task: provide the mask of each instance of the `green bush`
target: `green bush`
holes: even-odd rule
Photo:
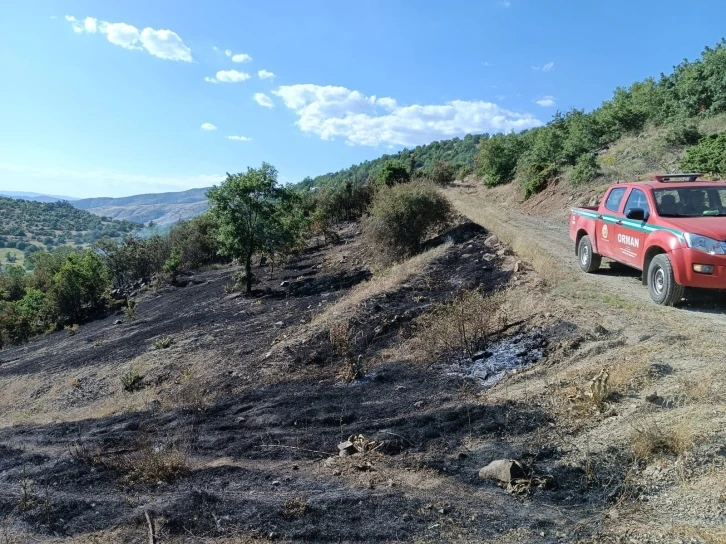
[[[721,176],[726,174],[726,131],[722,133],[703,137],[698,144],[686,150],[686,152],[679,165],[683,171],[700,172]]]
[[[453,167],[446,161],[437,161],[432,168],[430,175],[432,181],[436,184],[442,186],[446,186],[455,180],[455,172]]]
[[[370,209],[370,215],[364,220],[363,229],[366,239],[376,251],[385,265],[405,258],[418,252],[426,238],[449,224],[453,215],[450,203],[437,189],[433,184],[419,181],[408,184],[385,187],[377,192]]]
[[[177,247],[173,248],[169,257],[165,262],[162,268],[163,273],[172,280],[176,279],[176,277],[180,269],[182,261],[182,253]]]
[[[381,168],[378,174],[377,180],[379,185],[384,185],[390,187],[397,184],[409,182],[410,178],[409,169],[403,164],[397,161],[387,161]]]
[[[528,162],[521,162],[517,169],[520,185],[523,189],[525,198],[528,198],[542,191],[556,176],[558,171],[556,166],[552,163]]]
[[[521,135],[513,134],[499,134],[480,141],[479,150],[476,157],[476,164],[477,172],[482,178],[484,184],[488,186],[494,186],[509,182],[515,177],[517,162],[524,149],[524,141]]]
[[[474,173],[474,169],[472,166],[468,165],[464,165],[459,167],[456,173],[456,179],[461,180],[463,180],[468,176]]]
[[[596,155],[592,153],[584,153],[577,159],[576,163],[571,172],[570,179],[570,184],[577,185],[589,182],[596,178],[599,173],[599,167],[596,159]]]
[[[674,146],[682,146],[693,145],[698,143],[702,136],[695,121],[687,119],[679,118],[667,131],[664,138],[667,144]]]

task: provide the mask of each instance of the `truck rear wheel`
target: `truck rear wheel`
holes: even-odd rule
[[[583,236],[579,241],[577,254],[579,264],[582,270],[588,273],[594,272],[600,268],[602,257],[598,254],[594,253],[589,237],[590,236]]]
[[[670,259],[666,254],[658,254],[653,258],[647,271],[647,277],[650,295],[655,303],[668,306],[673,306],[682,300],[685,290],[685,288],[677,283],[674,278],[673,269]]]

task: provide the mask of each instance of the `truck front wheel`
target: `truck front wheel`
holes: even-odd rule
[[[674,278],[673,269],[670,259],[666,254],[658,254],[652,260],[647,271],[647,275],[649,290],[652,300],[658,304],[669,306],[673,306],[682,300],[684,294],[685,288],[677,283]]]
[[[578,261],[582,270],[588,273],[594,272],[600,268],[602,257],[598,254],[594,253],[589,237],[590,236],[583,236],[580,240],[578,246]]]

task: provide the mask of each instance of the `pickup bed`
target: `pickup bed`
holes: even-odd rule
[[[586,273],[598,270],[604,257],[643,271],[642,282],[648,286],[651,297],[658,304],[675,305],[683,299],[687,287],[714,289],[726,289],[726,183],[698,181],[699,174],[674,174],[655,177],[653,181],[615,184],[608,188],[599,206],[576,207],[571,210],[569,219],[570,237],[575,243],[575,251],[580,266]]]

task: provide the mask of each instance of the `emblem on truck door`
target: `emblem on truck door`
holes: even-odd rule
[[[602,227],[602,237],[603,239],[607,239],[608,235],[608,229],[607,224],[604,224]]]

